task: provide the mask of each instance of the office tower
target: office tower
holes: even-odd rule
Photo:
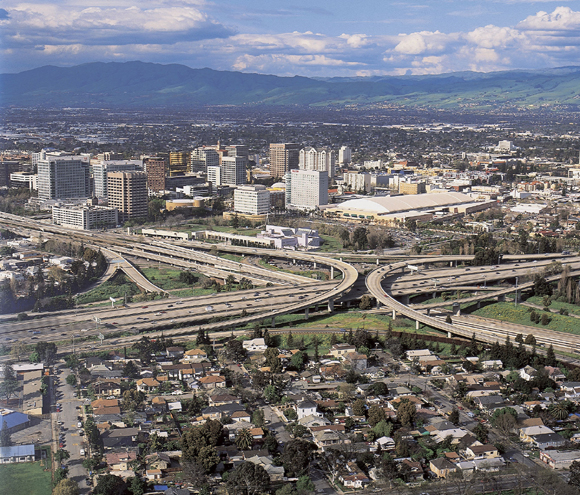
[[[220,160],[219,156],[215,149],[207,147],[199,147],[201,148],[196,148],[191,152],[190,159],[190,171],[193,173],[199,172],[203,173],[207,173],[207,167],[212,166],[219,166]]]
[[[149,190],[155,193],[166,190],[165,180],[167,171],[167,162],[164,158],[158,157],[150,157],[144,159],[145,169],[147,176],[147,186]]]
[[[270,175],[273,177],[283,177],[289,170],[298,169],[299,163],[299,156],[300,148],[298,144],[292,143],[270,143]]]
[[[351,163],[352,158],[351,150],[350,148],[346,146],[342,146],[339,150],[338,162],[342,165]]]
[[[222,186],[222,177],[221,172],[222,170],[220,166],[207,166],[207,179],[212,185],[214,189],[218,186]]]
[[[292,190],[291,183],[291,172],[287,172],[284,176],[285,190],[285,207],[287,208],[290,206],[291,202],[291,188]]]
[[[100,160],[92,164],[93,176],[93,181],[94,185],[93,190],[93,195],[99,198],[107,198],[107,174],[111,172],[122,171],[137,171],[141,170],[141,160],[116,160],[112,161]]]
[[[241,156],[223,156],[222,159],[221,166],[222,184],[233,185],[241,185],[246,183],[246,175],[247,157]]]
[[[229,145],[224,148],[227,152],[227,156],[243,156],[247,158],[249,157],[249,149],[247,145]]]
[[[61,225],[77,229],[86,230],[109,227],[114,227],[118,225],[118,211],[116,208],[95,206],[91,205],[56,205],[52,207],[52,222],[56,225]]]
[[[47,153],[45,158],[38,160],[37,164],[38,170],[38,199],[45,200],[83,198],[91,197],[89,166],[89,156],[51,156]]]
[[[172,176],[186,173],[188,170],[189,160],[190,160],[188,152],[179,151],[169,152],[169,176]]]
[[[299,168],[303,170],[314,170],[327,172],[329,178],[333,178],[335,174],[335,167],[336,157],[335,152],[327,148],[318,149],[311,147],[300,149],[299,158]]]
[[[134,171],[132,172],[114,172],[108,173],[108,181],[107,185],[108,193],[108,203],[110,207],[118,208],[119,216],[119,223],[123,223],[134,218],[146,218],[148,215],[148,194],[147,189],[148,175],[144,172]]]
[[[264,185],[248,185],[237,188],[234,192],[234,211],[236,212],[253,215],[262,215],[267,214],[270,210],[270,193]]]
[[[7,187],[10,185],[11,175],[13,172],[17,172],[19,168],[19,161],[0,161],[0,187]]]
[[[320,205],[326,205],[328,202],[328,182],[329,180],[327,172],[322,171],[292,170],[290,174],[290,183],[291,187],[290,198],[290,206],[299,209],[314,209]],[[286,187],[288,188],[288,182]]]

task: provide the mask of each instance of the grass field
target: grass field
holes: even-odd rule
[[[153,283],[162,289],[167,290],[185,288],[189,287],[189,284],[179,281],[179,276],[182,271],[178,269],[158,268],[142,268],[141,270],[144,276]]]
[[[549,324],[544,326],[540,323],[536,324],[531,322],[529,308],[521,305],[516,306],[512,303],[504,302],[497,302],[475,310],[471,313],[478,316],[524,325],[580,335],[580,321],[574,317],[560,315],[554,312],[547,313],[551,319]],[[536,310],[536,313],[543,314],[542,310]]]
[[[120,274],[109,280],[92,290],[77,297],[77,304],[85,304],[102,301],[107,301],[111,297],[119,299],[124,297],[125,293],[129,296],[139,294],[140,291],[137,285],[129,280],[125,275]]]
[[[291,270],[279,268],[275,266],[270,264],[264,260],[260,259],[259,261],[259,265],[266,269],[274,271],[279,271],[299,275],[303,276],[307,278],[315,278],[319,280],[329,280],[329,274],[321,271],[315,270]]]
[[[325,241],[320,248],[319,252],[342,252],[343,248],[342,244],[338,238],[332,236],[320,234],[320,237]]]
[[[2,482],[2,493],[13,495],[50,495],[52,491],[51,486],[52,480],[50,466],[50,453],[47,459],[39,462],[27,463],[4,465],[0,465],[0,479]],[[44,470],[45,466],[49,468],[47,471]]]
[[[561,309],[565,309],[571,314],[575,314],[580,316],[580,306],[563,302],[556,301],[552,301],[549,307],[552,311],[558,311]],[[543,297],[534,296],[529,298],[524,302],[527,302],[543,307]]]
[[[232,261],[240,263],[244,261],[244,256],[236,255],[228,253],[221,253],[220,252],[219,257]]]

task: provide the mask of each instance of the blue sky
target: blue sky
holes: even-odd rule
[[[181,63],[189,66],[293,76],[345,76],[427,74],[468,70],[485,71],[577,65],[580,60],[580,1],[480,0],[350,0],[284,0],[90,0],[30,1],[4,0],[0,6],[0,72],[16,72],[48,64],[65,66],[94,61],[121,61],[138,60],[162,63]]]

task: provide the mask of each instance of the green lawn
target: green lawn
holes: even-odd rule
[[[319,252],[340,252],[344,251],[341,241],[335,237],[332,236],[319,234],[324,241],[324,242],[320,248]]]
[[[240,263],[244,260],[244,256],[236,255],[228,253],[221,253],[220,252],[219,257],[232,261]]]
[[[50,495],[52,491],[51,486],[52,480],[50,466],[50,453],[47,459],[39,462],[4,465],[0,465],[0,479],[2,483],[2,493],[13,495]],[[48,470],[44,470],[45,466],[48,466]]]
[[[118,274],[116,276],[90,291],[77,297],[77,304],[86,304],[101,301],[107,301],[109,297],[113,297],[116,299],[120,299],[124,297],[125,293],[129,296],[135,295],[141,292],[136,284],[132,282],[123,274]]]
[[[573,304],[565,303],[567,302],[552,301],[549,307],[552,311],[558,311],[561,309],[565,309],[571,314],[580,315],[580,306]],[[525,302],[527,302],[543,307],[543,297],[533,296],[528,298]]]
[[[315,278],[319,280],[329,280],[329,275],[328,273],[316,270],[293,270],[283,269],[270,264],[261,258],[259,261],[259,265],[266,269],[274,271],[279,271],[299,275],[309,278]],[[337,275],[340,276],[340,274]]]
[[[521,305],[515,306],[514,303],[504,302],[499,302],[474,310],[472,314],[484,317],[512,323],[558,331],[580,335],[580,321],[576,318],[560,315],[554,312],[547,313],[551,319],[549,324],[545,326],[540,323],[536,324],[531,322],[529,308]],[[542,310],[535,310],[536,313],[543,314]]]
[[[142,268],[141,271],[146,278],[162,289],[167,290],[185,288],[189,287],[189,284],[179,281],[179,276],[182,271],[178,269],[160,268]]]

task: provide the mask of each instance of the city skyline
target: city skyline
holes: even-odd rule
[[[312,3],[301,0],[286,3],[264,0],[209,2],[201,0],[131,2],[127,0],[69,0],[57,3],[40,0],[34,3],[6,2],[0,12],[2,49],[0,63],[3,72],[18,72],[44,65],[66,66],[95,61],[120,61],[137,60],[162,63],[178,63],[194,67],[274,74],[284,76],[352,76],[429,74],[471,70],[486,72],[499,70],[556,67],[577,64],[580,42],[580,10],[573,1],[534,1],[528,0],[445,2],[426,0],[422,2],[368,0],[361,4],[341,1]]]

